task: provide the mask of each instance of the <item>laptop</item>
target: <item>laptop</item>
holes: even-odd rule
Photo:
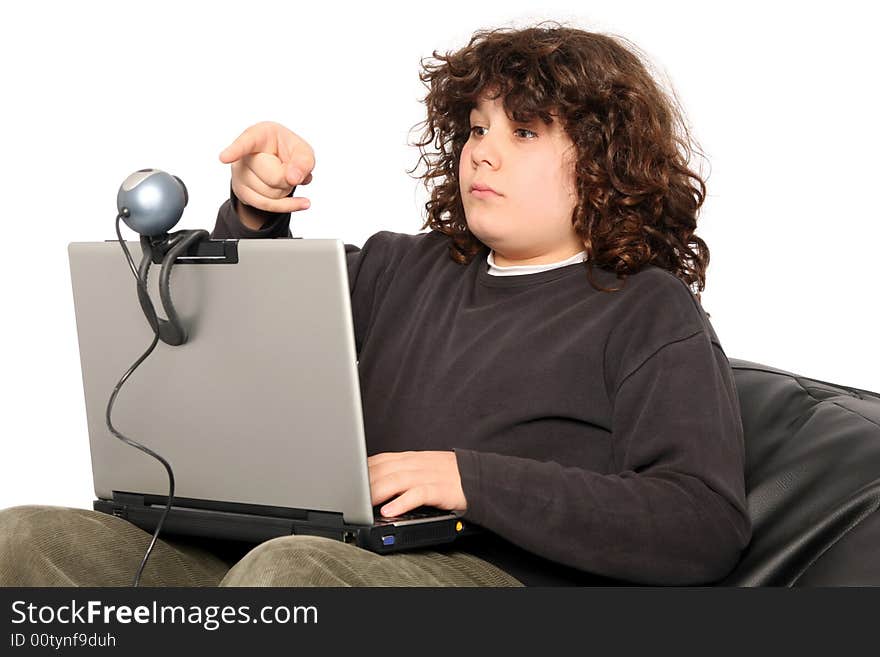
[[[172,347],[161,341],[121,387],[111,412],[115,430],[155,451],[170,463],[176,480],[173,504],[161,532],[255,543],[292,533],[331,537],[381,554],[443,544],[480,530],[452,512],[423,507],[396,518],[383,518],[371,504],[365,437],[344,242],[336,239],[294,239],[270,240],[209,240],[196,245],[175,263],[171,279],[172,301],[189,335],[187,343]],[[160,461],[120,441],[106,425],[107,404],[115,385],[152,342],[153,334],[139,304],[135,281],[118,240],[73,243],[68,248],[95,493],[94,508],[123,518],[148,531],[154,531],[168,501],[168,476]],[[158,293],[159,263],[151,266],[147,289],[160,316],[164,316]],[[139,241],[127,243],[136,266],[142,254]]]

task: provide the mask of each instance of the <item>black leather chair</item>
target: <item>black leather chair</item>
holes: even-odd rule
[[[880,586],[880,394],[820,381],[752,362],[730,358],[743,415],[746,452],[746,489],[754,528],[752,540],[735,569],[718,584],[733,586]]]

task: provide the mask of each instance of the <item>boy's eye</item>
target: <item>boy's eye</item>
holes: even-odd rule
[[[536,132],[523,128],[519,128],[514,131],[516,133],[527,133],[534,137],[538,136]],[[475,130],[485,130],[485,128],[481,126],[473,126],[470,131],[473,135]],[[481,136],[483,135],[478,135]]]

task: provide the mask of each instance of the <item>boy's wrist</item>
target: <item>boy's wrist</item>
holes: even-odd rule
[[[237,202],[236,212],[241,223],[249,229],[257,231],[262,229],[268,219],[266,216],[261,217],[260,213],[266,214],[264,212],[247,205],[240,201]]]
[[[266,224],[273,217],[273,213],[257,209],[242,202],[238,197],[232,194],[233,208],[241,224],[245,227],[251,230],[258,231],[262,229]]]
[[[231,195],[233,209],[242,225],[251,230],[258,231],[263,229],[266,225],[279,217],[279,213],[263,210],[247,205],[232,192]],[[292,198],[295,188],[295,186],[287,196]]]

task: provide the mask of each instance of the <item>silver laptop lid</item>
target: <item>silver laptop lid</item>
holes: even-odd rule
[[[237,264],[196,264],[178,260],[171,277],[171,297],[190,338],[184,345],[170,346],[161,341],[121,387],[112,411],[112,423],[119,432],[159,453],[171,464],[175,477],[175,497],[341,512],[347,523],[373,524],[361,403],[344,246],[341,240],[319,239],[239,240]],[[96,497],[111,500],[114,491],[167,496],[167,473],[159,461],[113,437],[105,422],[108,398],[121,377],[150,344],[154,336],[138,303],[135,280],[118,242],[70,243],[69,254]],[[158,294],[159,265],[152,265],[147,287],[159,315],[165,317]],[[139,242],[126,242],[137,266],[142,254]]]

